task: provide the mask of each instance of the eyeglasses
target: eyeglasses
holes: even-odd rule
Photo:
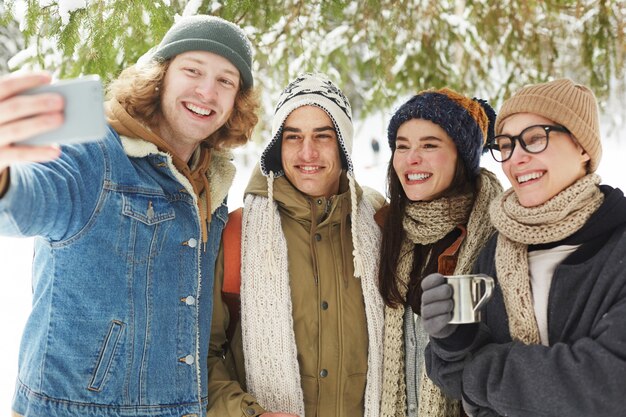
[[[565,127],[557,125],[534,125],[526,128],[517,136],[513,136],[505,134],[499,135],[493,138],[488,145],[492,156],[497,162],[504,162],[511,158],[515,148],[517,140],[525,151],[532,154],[537,154],[542,152],[547,148],[551,131],[557,132],[570,133]]]

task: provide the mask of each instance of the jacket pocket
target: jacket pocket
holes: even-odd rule
[[[108,374],[113,362],[115,352],[124,328],[124,323],[117,320],[112,320],[108,333],[104,340],[90,381],[88,387],[89,390],[94,391],[102,391],[102,386]]]
[[[364,400],[366,385],[366,373],[359,373],[357,374],[349,375],[344,384],[342,403],[343,406],[341,415],[351,416],[356,415],[362,415],[364,408]]]
[[[149,226],[165,221],[175,219],[175,214],[174,210],[169,201],[164,196],[135,194],[123,194],[123,202],[122,213],[143,223]]]
[[[162,248],[168,245],[165,242],[172,238],[168,234],[169,229],[176,233],[180,226],[174,222],[176,215],[174,207],[164,195],[131,193],[131,191],[120,193],[121,211],[116,227],[115,249],[120,261],[126,264],[144,265],[158,257]]]
[[[301,383],[303,392],[305,409],[305,415],[319,415],[317,408],[318,405],[319,387],[317,378],[309,376],[301,375]]]

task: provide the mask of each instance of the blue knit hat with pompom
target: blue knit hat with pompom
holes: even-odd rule
[[[475,98],[471,99],[447,88],[436,90],[426,90],[419,93],[400,106],[391,118],[388,128],[388,140],[391,150],[395,151],[397,131],[402,124],[412,119],[422,119],[431,121],[441,127],[451,138],[454,142],[458,152],[469,172],[473,175],[479,174],[480,155],[486,151],[485,145],[494,137],[494,126],[496,114],[492,107],[484,100]]]

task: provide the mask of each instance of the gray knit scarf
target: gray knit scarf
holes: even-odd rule
[[[410,203],[407,207],[403,221],[406,237],[402,244],[400,261],[397,268],[397,277],[400,281],[399,287],[402,297],[406,296],[408,285],[413,264],[413,250],[415,245],[435,243],[444,237],[460,224],[466,224],[467,236],[461,246],[454,274],[470,273],[480,250],[494,232],[488,218],[488,208],[492,200],[502,192],[502,188],[494,174],[481,168],[475,195],[465,195],[453,198],[444,198],[429,202],[420,202]],[[384,345],[383,390],[381,406],[381,417],[406,417],[406,387],[404,365],[403,317],[405,312],[405,307],[395,308],[385,307],[385,334]],[[459,417],[459,402],[446,398],[438,387],[423,373],[420,376],[420,387],[418,409],[418,416]],[[418,360],[424,361],[423,352]]]
[[[503,195],[492,203],[490,209],[491,220],[499,233],[495,258],[498,282],[502,290],[508,317],[511,337],[526,344],[540,344],[540,336],[534,312],[528,265],[527,245],[557,242],[571,235],[580,229],[603,202],[604,196],[598,186],[601,178],[595,174],[588,174],[543,204],[535,207],[522,207],[512,189],[507,190]]]

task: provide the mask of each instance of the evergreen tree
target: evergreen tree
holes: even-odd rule
[[[4,13],[5,9],[4,5],[0,2],[0,74],[5,73],[9,71],[9,66],[8,59],[24,49],[24,42],[22,34],[19,30],[17,22],[12,19],[8,14]]]
[[[0,8],[1,38],[15,16],[16,7],[25,1],[27,10],[23,27],[25,47],[34,47],[36,53],[14,64],[31,68],[44,67],[64,78],[86,73],[98,73],[106,80],[116,77],[119,70],[133,63],[160,39],[178,15],[202,13],[221,16],[244,27],[256,47],[256,82],[273,96],[292,77],[303,71],[323,71],[335,78],[348,94],[359,117],[392,105],[406,96],[425,88],[448,86],[467,93],[490,98],[496,106],[506,94],[526,83],[544,81],[550,78],[568,76],[591,86],[601,99],[606,99],[615,83],[623,83],[626,46],[626,2],[619,0],[293,0],[267,1],[245,0],[110,0],[88,1],[86,6],[69,11],[63,9],[75,3],[66,1],[4,0],[5,8]]]

